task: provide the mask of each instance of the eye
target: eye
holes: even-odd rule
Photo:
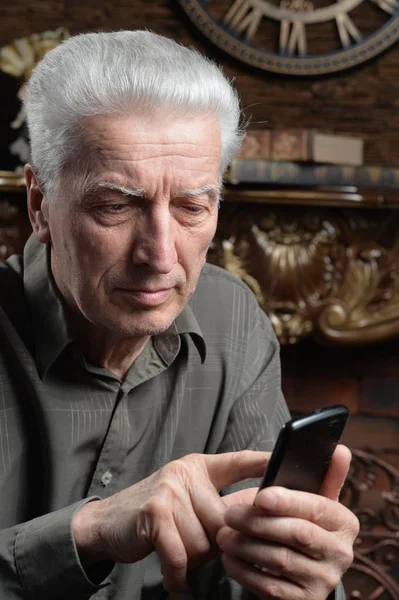
[[[123,210],[127,208],[127,205],[125,204],[113,204],[109,205],[104,206],[104,210],[115,213],[123,212]]]
[[[189,205],[183,205],[182,208],[189,213],[194,214],[198,214],[202,213],[205,209],[205,207],[200,205],[195,204],[191,204]]]

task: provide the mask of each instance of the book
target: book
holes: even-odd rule
[[[304,163],[270,161],[261,159],[234,159],[226,175],[226,181],[231,184],[241,184],[241,183],[306,186],[316,186],[320,185],[335,186],[351,186],[367,188],[378,188],[399,189],[399,168],[389,167],[367,166],[325,165],[322,166]]]
[[[239,153],[236,157],[246,159],[271,159],[271,149],[272,139],[271,130],[252,130],[247,131]]]
[[[359,138],[335,134],[323,133],[313,129],[272,129],[268,130],[249,130],[237,158],[250,159],[266,159],[276,161],[293,161],[335,164],[345,164],[355,166],[363,165],[363,140]]]

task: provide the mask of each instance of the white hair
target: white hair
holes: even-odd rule
[[[94,33],[82,34],[72,37],[46,54],[34,70],[28,83],[25,100],[31,147],[31,158],[40,181],[49,195],[54,190],[62,172],[75,161],[78,153],[82,119],[93,115],[117,114],[126,115],[163,109],[180,115],[209,114],[216,117],[221,131],[221,174],[239,149],[244,134],[240,127],[240,108],[237,94],[230,82],[217,65],[193,49],[185,47],[172,40],[148,31],[137,30],[106,33]]]

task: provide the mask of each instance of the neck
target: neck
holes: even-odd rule
[[[120,380],[124,379],[129,369],[136,359],[142,353],[151,336],[131,337],[110,337],[110,333],[106,330],[100,331],[89,322],[82,323],[80,319],[70,315],[70,322],[74,331],[75,337],[87,360],[94,364],[106,368],[116,375]]]

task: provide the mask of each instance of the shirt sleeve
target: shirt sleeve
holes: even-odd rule
[[[42,516],[0,532],[0,597],[4,600],[22,599],[27,600],[85,600],[107,584],[105,580],[114,566],[110,563],[102,563],[87,571],[83,570],[72,533],[72,518],[76,511],[88,502],[97,498],[89,498],[62,509]]]

